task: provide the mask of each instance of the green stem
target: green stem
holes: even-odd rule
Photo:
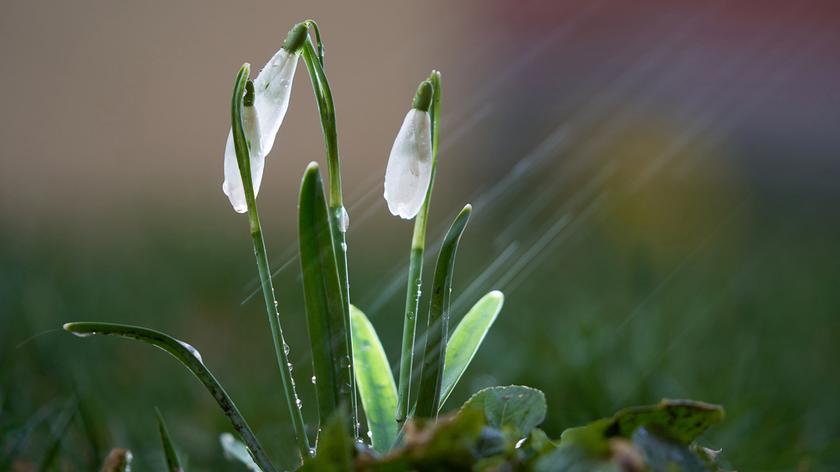
[[[271,278],[268,260],[253,188],[250,165],[249,149],[244,134],[242,119],[242,110],[245,87],[251,69],[247,63],[240,70],[235,83],[232,101],[232,126],[235,151],[244,189],[248,211],[250,231],[274,348],[287,403],[301,458],[307,457],[311,452],[305,429],[305,425],[292,377],[291,366],[287,353],[288,346],[285,342],[280,324],[278,307]]]
[[[351,397],[349,401],[351,429],[355,438],[359,436],[358,425],[358,404],[356,392],[356,383],[352,352],[352,329],[350,321],[350,307],[349,276],[347,258],[346,230],[349,223],[347,213],[343,201],[335,110],[334,104],[329,83],[323,69],[323,48],[317,24],[311,20],[306,20],[315,32],[318,45],[317,52],[310,38],[303,45],[302,56],[307,67],[318,107],[326,151],[329,177],[329,197],[328,201],[330,222],[330,228],[343,300],[343,318],[347,345],[351,347],[349,362],[349,373],[351,381]]]
[[[416,330],[417,315],[419,311],[421,296],[423,262],[430,203],[437,167],[440,121],[441,89],[441,80],[439,71],[433,71],[429,78],[433,88],[432,104],[430,109],[432,130],[432,166],[430,182],[425,199],[416,217],[413,232],[406,295],[404,322],[398,388],[398,399],[396,415],[397,421],[402,422],[409,416],[410,389]]]

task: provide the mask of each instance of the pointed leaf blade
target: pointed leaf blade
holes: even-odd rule
[[[425,334],[425,349],[421,369],[417,405],[415,411],[416,416],[429,418],[436,416],[438,412],[448,332],[449,310],[455,259],[459,242],[469,219],[472,207],[467,204],[454,220],[445,237],[437,260]]]
[[[492,291],[480,299],[468,312],[457,326],[447,343],[440,400],[440,407],[442,407],[474,357],[486,335],[500,312],[504,302],[504,295],[499,291]]]
[[[169,472],[183,472],[184,470],[181,465],[167,426],[163,417],[159,409],[155,408],[159,431],[166,461]]]
[[[351,304],[351,315],[354,361],[359,392],[371,437],[373,449],[381,454],[387,452],[395,442],[400,428],[394,416],[397,400],[397,389],[386,354],[374,328],[363,312]]]
[[[323,186],[317,163],[311,163],[305,171],[300,190],[299,223],[300,258],[307,318],[312,353],[320,420],[322,424],[337,411],[342,404],[350,406],[352,401],[351,348],[348,344],[345,319],[345,310]]]

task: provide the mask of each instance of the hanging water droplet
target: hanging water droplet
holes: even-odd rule
[[[311,456],[315,456],[316,454],[316,449],[314,447],[310,447],[309,450],[310,457]]]
[[[291,362],[287,362],[287,366],[289,371],[291,372],[293,370],[293,366]]]
[[[338,229],[343,233],[347,232],[349,225],[350,220],[349,219],[349,215],[343,206],[335,210],[337,211],[337,215]],[[346,250],[346,247],[343,248]]]
[[[296,398],[296,405],[298,409],[301,409],[302,407],[302,401],[298,398]]]
[[[317,378],[316,380],[316,376],[313,375],[311,378],[311,380],[312,384],[316,384]]]
[[[341,247],[342,251],[347,252],[347,246],[346,242],[342,242],[341,245]]]
[[[373,436],[371,431],[369,431],[366,433],[368,437],[372,439],[372,435]]]
[[[290,346],[284,342],[283,346],[284,352],[287,356],[290,352]]]
[[[185,342],[178,340],[178,343],[181,345],[191,353],[198,361],[203,363],[203,360],[199,352],[199,351],[189,344]]]

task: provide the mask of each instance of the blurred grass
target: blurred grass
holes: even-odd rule
[[[665,257],[642,238],[616,238],[608,205],[576,221],[569,237],[533,264],[532,272],[509,290],[506,306],[452,400],[454,406],[477,387],[518,382],[545,390],[550,406],[546,429],[555,437],[563,428],[604,416],[625,405],[655,402],[661,397],[687,397],[725,404],[729,418],[707,438],[711,446],[724,448],[731,463],[744,470],[815,469],[836,465],[840,452],[840,382],[833,362],[840,357],[837,309],[840,305],[838,228],[824,223],[818,207],[809,213],[775,202],[759,207],[754,199],[717,229],[707,220],[681,228],[685,235],[703,230],[699,238],[674,234],[674,241],[690,241],[685,247],[670,247]],[[291,457],[292,441],[283,410],[280,386],[272,368],[269,337],[257,305],[239,306],[252,268],[242,242],[186,233],[179,236],[162,230],[132,243],[92,250],[57,242],[3,240],[0,279],[2,290],[2,424],[4,454],[25,425],[45,406],[52,408],[20,450],[20,458],[38,463],[63,401],[73,394],[73,380],[102,432],[102,445],[133,448],[139,467],[159,467],[163,458],[157,443],[153,406],[166,411],[173,437],[193,467],[223,470],[217,436],[229,427],[199,384],[164,354],[147,348],[109,339],[81,340],[53,330],[71,318],[130,322],[163,329],[194,344],[243,410],[273,455]],[[299,385],[309,389],[309,358],[298,341],[306,336],[295,269],[277,279]],[[480,241],[477,231],[467,234],[455,293],[488,263],[479,256],[492,253],[492,244]],[[78,420],[62,446],[63,470],[82,470],[92,451]],[[382,260],[369,260],[360,249],[350,252],[360,293],[394,265]],[[399,316],[372,318],[392,358],[398,346]],[[398,296],[379,313],[399,313]],[[233,323],[245,316],[249,323]],[[240,369],[244,361],[254,368]]]
[[[840,465],[840,380],[835,363],[840,356],[840,286],[840,234],[834,193],[760,178],[711,143],[674,147],[668,125],[628,126],[609,141],[616,144],[592,152],[598,132],[572,140],[523,137],[520,141],[543,150],[523,157],[525,163],[465,185],[457,170],[443,169],[432,213],[430,240],[435,242],[463,201],[475,204],[474,218],[463,240],[455,275],[453,324],[486,291],[497,288],[506,292],[506,306],[446,407],[454,408],[480,387],[523,383],[544,390],[550,407],[545,429],[554,438],[565,428],[606,416],[627,405],[653,403],[664,397],[697,399],[725,405],[728,419],[705,438],[710,447],[723,448],[733,467],[742,470],[829,470]],[[131,236],[91,240],[63,238],[59,229],[16,235],[6,228],[0,233],[0,425],[3,456],[38,464],[47,448],[61,409],[77,391],[85,414],[77,414],[56,456],[59,470],[86,470],[112,446],[133,449],[138,469],[163,468],[153,407],[161,407],[184,461],[195,470],[240,470],[223,460],[218,437],[229,425],[199,383],[166,355],[147,347],[112,339],[78,339],[58,330],[64,321],[81,320],[127,322],[162,330],[194,345],[234,399],[280,467],[291,467],[294,445],[259,299],[241,304],[257,281],[243,221],[232,215],[224,220],[188,212],[175,221],[159,215],[140,217]],[[351,301],[370,316],[390,359],[398,359],[404,281],[411,226],[388,216],[381,200],[364,199],[360,207],[351,202],[350,251]],[[274,281],[306,418],[314,425],[315,410],[298,264],[295,260]],[[274,268],[293,240],[292,218],[278,217],[266,199],[266,239]]]

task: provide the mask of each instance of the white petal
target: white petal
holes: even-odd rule
[[[268,154],[272,149],[276,135],[282,123],[288,108],[292,84],[298,61],[299,54],[289,52],[281,48],[269,61],[256,77],[254,84],[256,96],[255,107],[261,123],[261,137],[264,153]]]
[[[246,140],[249,146],[249,154],[251,169],[251,174],[255,197],[259,190],[263,174],[265,153],[261,144],[260,123],[254,107],[244,107],[243,112],[243,124]],[[228,197],[235,211],[239,213],[247,213],[247,206],[242,178],[239,170],[234,147],[233,135],[231,130],[227,139],[224,162],[224,173],[225,179],[222,187],[223,191]]]
[[[428,113],[412,108],[407,114],[392,147],[385,175],[385,190],[384,195],[391,213],[405,219],[410,219],[415,217],[423,203],[427,192],[431,176],[432,159],[431,140],[431,121]]]
[[[271,151],[277,133],[287,112],[292,82],[297,65],[299,55],[280,49],[269,61],[254,80],[255,96],[254,107],[246,107],[243,111],[243,125],[245,125],[246,139],[250,144],[251,171],[255,197],[258,193],[263,175],[265,157]],[[223,192],[228,196],[235,211],[241,213],[248,212],[234,148],[231,130],[225,148]]]

